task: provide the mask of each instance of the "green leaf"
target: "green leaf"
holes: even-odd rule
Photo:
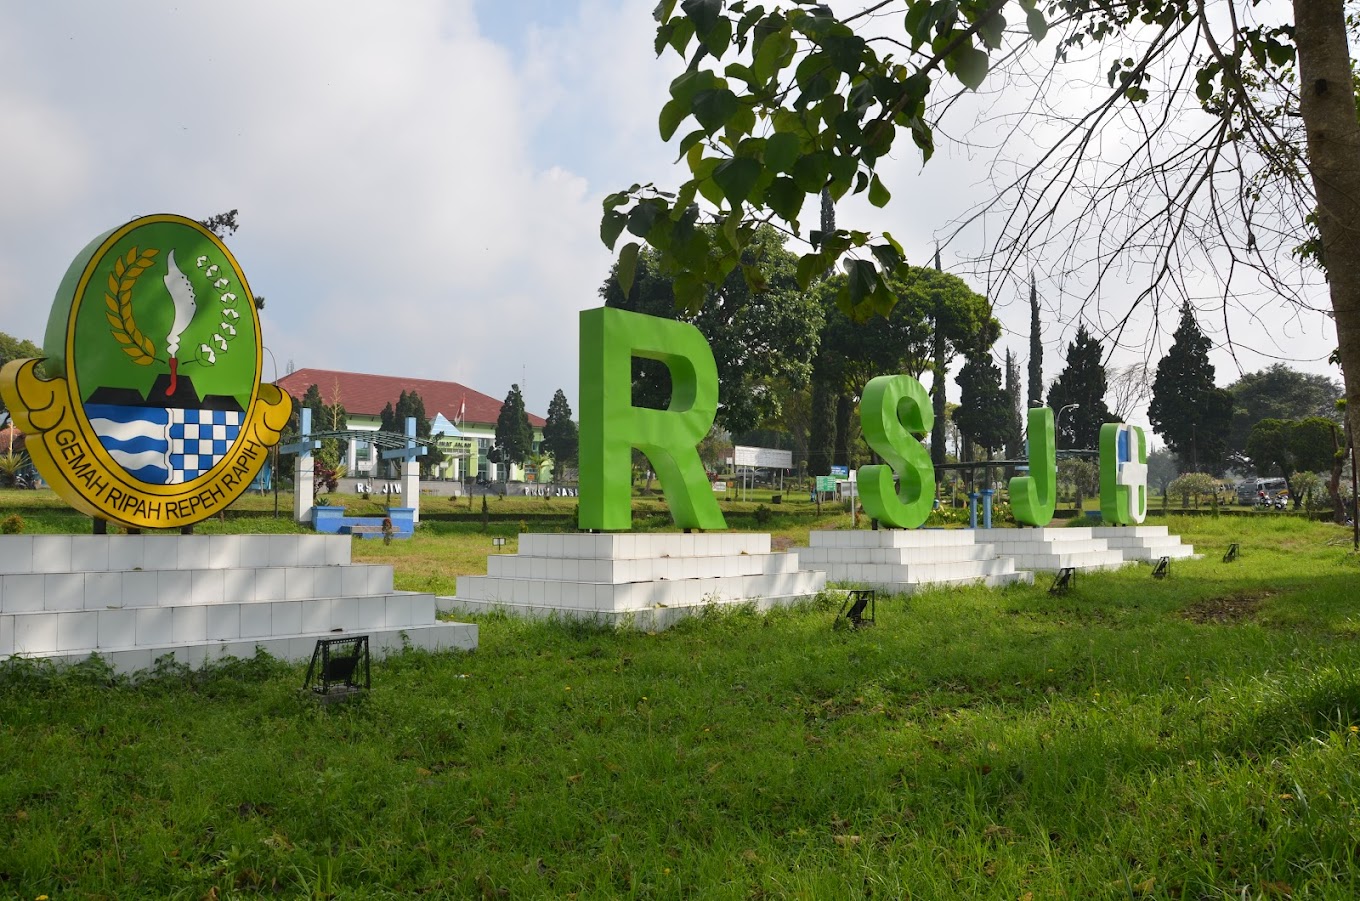
[[[740,106],[735,94],[725,88],[698,91],[693,97],[692,111],[696,119],[711,133],[717,131],[739,110]]]
[[[995,50],[1001,47],[1004,37],[1006,22],[1003,16],[998,12],[984,18],[978,25],[978,33],[982,38],[984,45],[991,50]]]
[[[685,56],[689,41],[694,37],[695,31],[693,22],[688,18],[672,20],[673,29],[670,35],[669,44],[681,57]]]
[[[722,56],[730,44],[732,35],[732,26],[730,20],[724,17],[719,17],[713,27],[705,31],[701,31],[701,42],[716,59]]]
[[[603,202],[603,208],[607,211],[622,205],[628,201],[629,196],[627,192],[617,192],[607,196]]]
[[[676,0],[660,0],[654,9],[653,16],[656,22],[663,23],[670,18],[673,12]]]
[[[681,141],[679,145],[679,154],[677,158],[677,162],[681,158],[686,156],[692,148],[698,145],[707,134],[706,130],[700,129],[696,129],[685,136]]]
[[[797,44],[785,28],[770,34],[760,45],[755,55],[753,70],[757,79],[763,83],[770,80],[793,59]]]
[[[686,16],[693,21],[698,34],[705,35],[713,28],[720,17],[722,4],[721,0],[684,0],[681,7]]]
[[[799,258],[796,268],[796,276],[797,282],[801,289],[806,290],[812,283],[827,267],[821,253],[807,253]]]
[[[675,297],[676,306],[688,314],[695,314],[702,308],[705,297],[705,288],[703,283],[697,275],[691,271],[686,270],[677,274],[673,280],[672,284]]]
[[[721,162],[714,171],[713,179],[721,188],[724,195],[734,208],[741,204],[747,199],[761,172],[761,166],[758,160],[744,157],[738,157]]]
[[[781,176],[773,179],[764,194],[765,204],[774,212],[786,221],[795,222],[808,194],[801,190],[791,177]]]
[[[1037,43],[1042,41],[1048,32],[1048,24],[1042,11],[1037,8],[1031,8],[1027,13],[1026,21],[1028,29],[1033,40]]]
[[[625,297],[630,294],[634,279],[640,246],[638,242],[630,242],[621,249],[619,256],[617,274],[617,281]]]
[[[874,174],[870,180],[868,198],[871,204],[879,208],[885,207],[891,198],[891,195],[887,188],[883,185],[877,174]]]
[[[967,88],[975,90],[981,85],[986,76],[989,66],[989,58],[986,52],[980,49],[971,47],[960,47],[952,56],[954,73]]]
[[[628,231],[638,237],[645,239],[655,223],[662,215],[665,208],[665,203],[655,198],[638,202],[629,215],[626,225]]]
[[[787,132],[773,134],[768,140],[765,147],[764,159],[766,167],[776,172],[788,172],[797,160],[801,142],[797,135]]]
[[[822,151],[802,156],[796,162],[793,169],[793,177],[799,188],[806,193],[818,193],[826,184],[830,167],[830,158]]]
[[[871,245],[870,250],[878,261],[883,273],[887,276],[895,272],[902,263],[902,256],[899,248],[891,244]],[[885,235],[890,242],[891,237]]]
[[[678,99],[673,98],[662,106],[658,121],[660,135],[663,141],[669,141],[679,126],[690,114],[690,105]]]
[[[612,209],[608,209],[603,213],[600,229],[600,236],[603,243],[612,250],[612,249],[628,220],[627,215]]]
[[[739,106],[738,110],[728,118],[725,128],[724,133],[730,142],[735,145],[741,142],[743,137],[752,133],[755,128],[755,114],[752,107],[744,104]]]

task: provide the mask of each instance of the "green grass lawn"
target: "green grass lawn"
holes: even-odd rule
[[[875,628],[834,630],[835,601],[761,615],[739,610],[703,615],[657,635],[481,617],[481,647],[470,655],[409,653],[376,665],[370,697],[326,709],[298,696],[303,669],[260,658],[193,674],[171,671],[128,685],[92,664],[59,674],[40,664],[9,662],[0,680],[0,895],[22,898],[432,897],[949,898],[1353,898],[1360,894],[1360,614],[1354,589],[1360,569],[1341,528],[1289,518],[1204,519],[1169,521],[1205,558],[1173,563],[1169,580],[1151,580],[1147,565],[1080,577],[1071,594],[1050,597],[1047,582],[1001,590],[939,591],[880,601]],[[404,588],[445,591],[459,571],[483,572],[491,541],[474,526],[452,523],[404,543],[356,542],[356,557],[393,560]],[[811,518],[769,523],[774,533],[800,540]],[[1219,560],[1231,540],[1244,549],[1237,563]]]

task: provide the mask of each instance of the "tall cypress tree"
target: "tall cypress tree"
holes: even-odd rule
[[[1028,407],[1041,406],[1043,393],[1042,370],[1042,348],[1039,319],[1039,308],[1034,277],[1032,274],[1030,296],[1031,318],[1030,353],[1028,364]]]
[[[550,402],[543,432],[543,450],[554,461],[554,478],[560,477],[564,469],[577,460],[579,447],[579,434],[577,426],[572,419],[572,411],[563,390],[558,389]]]
[[[533,432],[518,384],[513,383],[498,416],[495,432],[496,447],[501,451],[501,458],[506,463],[523,464],[532,450]]]
[[[1212,344],[1199,328],[1190,304],[1182,305],[1181,319],[1168,352],[1158,364],[1149,407],[1149,421],[1180,461],[1183,471],[1222,471],[1233,410],[1232,393],[1215,386],[1215,371],[1207,356]]]
[[[1104,400],[1107,388],[1102,345],[1081,324],[1075,339],[1067,348],[1066,366],[1049,391],[1048,406],[1053,409],[1057,418],[1057,443],[1059,447],[1093,450],[1098,448],[1100,426],[1113,418]],[[1062,408],[1073,404],[1079,405],[1063,413]]]
[[[940,466],[946,462],[946,383],[948,343],[943,325],[944,317],[944,301],[943,292],[937,290],[935,296],[932,402],[934,421],[931,437],[931,457],[933,465]],[[937,244],[935,255],[935,269],[941,271],[939,249]]]
[[[955,414],[955,421],[960,431],[970,443],[978,445],[986,450],[988,460],[994,456],[994,452],[1013,440],[1011,433],[1012,420],[1010,398],[1002,384],[1002,375],[986,346],[980,346],[968,355],[957,379],[961,389],[960,407]]]
[[[1006,457],[1012,460],[1020,459],[1023,453],[1021,438],[1023,429],[1020,390],[1020,377],[1017,358],[1011,350],[1007,348],[1005,358],[1005,390],[1011,418],[1009,429],[1009,439],[1006,446]]]

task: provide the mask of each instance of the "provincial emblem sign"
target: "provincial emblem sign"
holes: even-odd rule
[[[217,237],[199,223],[173,214],[142,217],[100,236],[81,251],[66,272],[53,303],[44,342],[44,359],[13,360],[0,371],[0,393],[27,440],[27,450],[39,472],[69,504],[89,515],[141,528],[174,528],[200,521],[223,510],[251,484],[291,414],[291,398],[274,385],[260,383],[262,348],[260,324],[252,293],[235,259]]]

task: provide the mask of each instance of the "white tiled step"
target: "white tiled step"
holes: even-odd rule
[[[455,594],[458,600],[483,601],[507,605],[538,605],[569,610],[624,612],[659,606],[675,607],[717,602],[731,602],[764,597],[812,597],[825,586],[825,575],[817,571],[792,571],[731,577],[645,581],[629,583],[573,582],[550,579],[505,579],[486,576],[459,576]],[[450,606],[440,606],[441,612],[458,608]]]
[[[521,604],[492,600],[483,600],[460,597],[441,597],[437,599],[441,611],[469,613],[504,612],[521,618],[540,619],[559,617],[588,620],[611,625],[628,624],[640,629],[651,631],[665,629],[684,618],[699,613],[712,606],[729,606],[735,604],[750,604],[762,612],[776,606],[786,606],[803,602],[817,593],[782,596],[763,596],[720,601],[709,599],[696,603],[614,611],[570,608],[537,604]]]
[[[1193,546],[1181,544],[1180,536],[1168,534],[1167,526],[1158,526],[1114,527],[1098,527],[1093,530],[1095,535],[1106,540],[1110,547],[1120,549],[1128,559],[1150,561],[1165,556],[1178,560],[1195,556]]]
[[[808,548],[794,548],[800,566],[820,568],[822,564],[837,563],[882,564],[922,564],[947,563],[995,559],[997,555],[995,548],[988,544],[970,544],[916,547],[860,547],[826,546],[814,544]]]
[[[184,569],[0,575],[0,614],[172,606],[188,603],[211,605],[227,603],[385,594],[392,591],[393,567],[384,563],[227,569]]]
[[[952,529],[880,529],[876,530],[818,530],[810,533],[809,544],[813,547],[842,548],[912,548],[968,546],[978,543],[976,530]]]
[[[563,534],[543,533],[527,533],[519,536],[518,552],[527,557],[549,557],[578,560],[593,559],[625,560],[647,558],[678,557],[687,558],[771,553],[771,542],[769,533],[747,533],[726,532],[685,534],[669,533],[626,533],[604,534],[572,533]]]
[[[829,575],[830,581],[842,584],[875,589],[889,594],[910,594],[927,589],[980,585],[988,587],[999,587],[1012,584],[1033,584],[1034,578],[1033,572],[1012,570],[1007,572],[949,578],[933,579],[929,581],[904,581],[883,582],[855,579],[840,579]]]
[[[177,662],[196,668],[225,657],[249,658],[260,648],[279,659],[297,662],[310,660],[317,639],[344,637],[342,633],[326,631],[280,637],[213,642],[169,643],[114,650],[90,648],[38,655],[61,662],[78,662],[97,652],[119,673],[131,673],[150,668],[156,659],[171,653]],[[403,649],[408,641],[411,647],[433,651],[458,650],[474,650],[478,643],[478,627],[474,624],[447,622],[434,623],[397,629],[381,629],[364,632],[369,638],[371,654],[378,658]]]
[[[351,563],[351,536],[306,534],[268,535],[157,535],[0,535],[0,574],[184,570],[345,565]]]
[[[1062,550],[1052,553],[1024,553],[1009,555],[1018,569],[1052,571],[1070,567],[1082,570],[1099,570],[1118,569],[1129,562],[1120,551],[1109,549],[1071,553]]]
[[[618,584],[643,581],[733,577],[792,572],[798,571],[798,559],[789,553],[767,553],[674,557],[605,559],[597,558],[572,559],[521,554],[515,555],[495,555],[488,557],[488,576],[498,578],[548,580]]]
[[[1017,571],[1013,561],[1008,558],[994,558],[989,560],[923,564],[867,564],[835,562],[816,567],[826,572],[829,581],[859,582],[887,584],[894,583],[943,583],[1012,573]]]
[[[291,601],[194,605],[0,615],[0,657],[15,653],[40,655],[98,649],[106,650],[185,643],[273,638],[338,630],[353,631],[392,629],[427,625],[435,621],[435,601],[431,594],[395,592],[371,597],[336,597]]]

